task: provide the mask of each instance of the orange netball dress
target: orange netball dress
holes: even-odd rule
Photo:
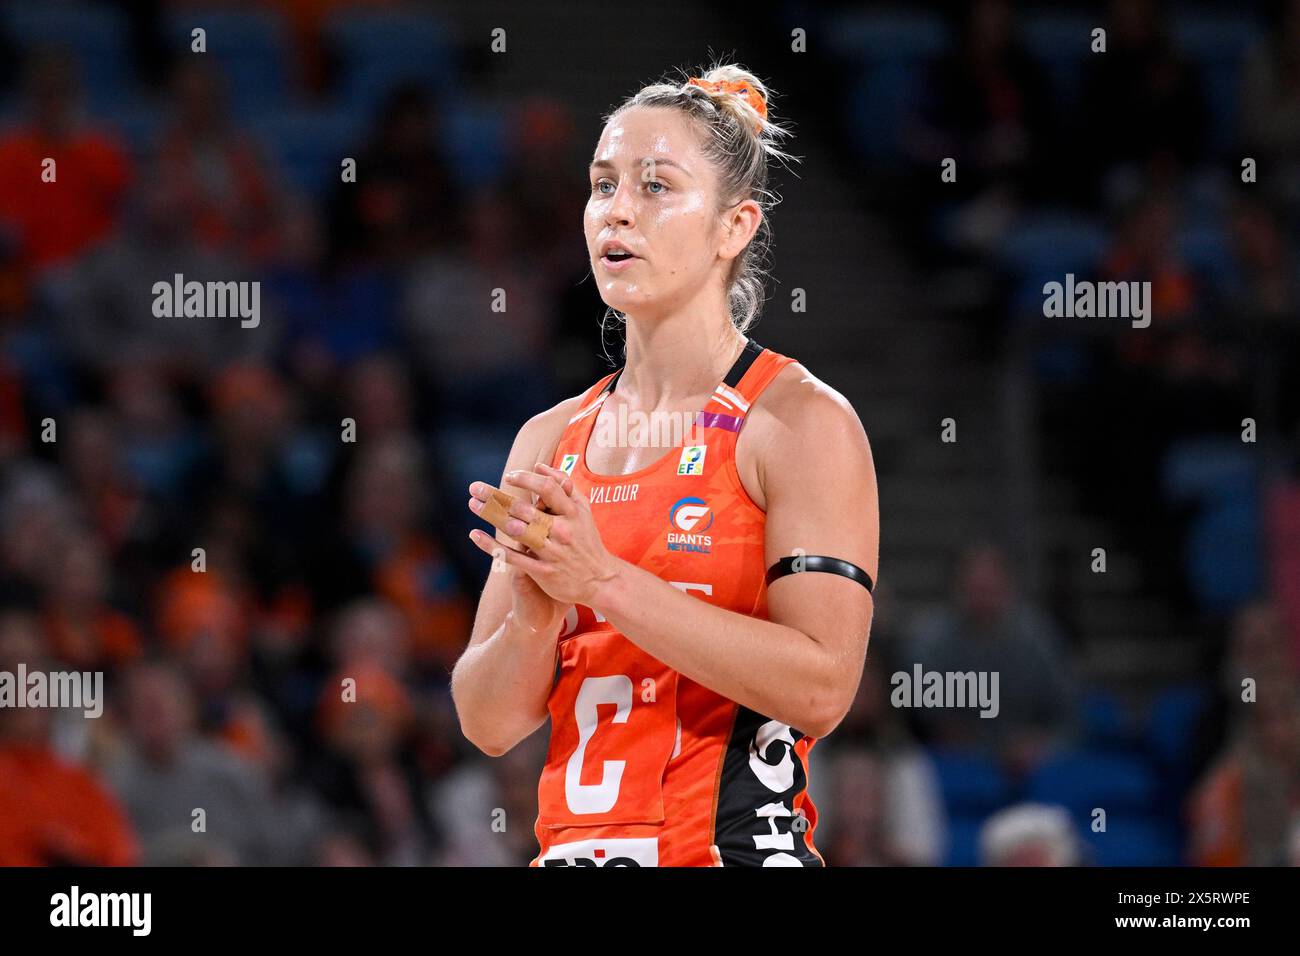
[[[541,847],[533,866],[712,866],[715,846],[723,865],[823,866],[813,841],[817,813],[807,793],[808,754],[815,741],[797,729],[750,710],[679,674],[634,644],[588,606],[570,610],[561,631],[556,676],[549,700],[551,739],[539,787],[539,814],[535,829]],[[699,600],[761,619],[767,617],[764,539],[765,515],[743,488],[735,463],[736,441],[752,403],[790,360],[751,341],[697,419],[690,445],[674,449],[651,466],[623,476],[599,476],[586,468],[586,452],[602,403],[614,389],[619,371],[593,385],[564,431],[551,464],[570,474],[577,489],[589,498],[603,541],[612,553],[655,574]]]

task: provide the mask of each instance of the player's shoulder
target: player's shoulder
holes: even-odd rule
[[[774,439],[782,437],[795,438],[816,436],[821,441],[865,439],[865,431],[856,410],[844,395],[814,374],[802,363],[796,360],[782,368],[763,391],[750,410],[751,423]]]
[[[588,388],[581,393],[564,399],[547,409],[535,414],[521,426],[516,439],[516,447],[535,449],[535,460],[550,460],[568,425],[582,409],[592,388]]]

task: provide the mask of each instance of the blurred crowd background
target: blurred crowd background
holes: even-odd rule
[[[603,334],[581,232],[587,168],[602,112],[666,71],[727,52],[772,82],[803,163],[780,179],[771,299],[754,337],[799,359],[853,400],[872,440],[881,486],[881,577],[868,664],[854,711],[811,755],[818,845],[831,865],[1300,865],[1300,389],[1294,387],[1300,286],[1300,2],[1208,5],[1125,0],[1103,5],[759,3],[732,5],[525,5],[278,0],[261,3],[5,2],[0,39],[0,666],[103,671],[107,713],[0,709],[0,864],[516,865],[529,860],[546,729],[502,758],[487,760],[460,737],[447,687],[488,568],[467,538],[466,483],[495,477],[523,420],[596,380],[620,354],[616,329]],[[999,671],[1001,716],[891,706],[891,673],[923,669]],[[1151,281],[1154,321],[1043,318],[1042,284],[1065,277]],[[261,281],[261,322],[153,316],[153,284],[185,280]],[[357,679],[357,703],[339,702],[343,676]],[[44,157],[57,159],[57,182],[37,180]],[[207,30],[207,53],[189,50],[196,26]],[[340,181],[343,158],[356,159],[356,183]],[[1093,28],[1106,28],[1106,53],[1092,53]],[[491,52],[492,28],[505,27],[506,51]],[[940,181],[943,159],[956,159],[956,182]]]

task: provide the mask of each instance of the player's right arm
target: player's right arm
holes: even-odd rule
[[[470,642],[452,672],[451,690],[462,730],[469,741],[490,756],[502,755],[537,729],[547,718],[547,700],[553,683],[558,634],[568,607],[553,600],[526,574],[499,562],[494,562],[480,598]],[[580,401],[579,395],[533,417],[519,430],[502,475],[517,469],[531,472],[536,462],[550,463],[564,429]],[[502,546],[522,550],[522,546],[499,530],[495,537]],[[535,500],[528,490],[508,485],[502,477],[499,487]]]

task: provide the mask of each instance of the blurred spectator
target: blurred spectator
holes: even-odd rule
[[[514,210],[518,222],[510,241],[510,249],[523,245],[528,251],[528,260],[539,264],[553,286],[578,280],[587,270],[584,240],[576,224],[581,223],[586,199],[581,189],[555,189],[554,184],[571,181],[587,162],[577,137],[577,125],[570,109],[561,102],[545,95],[526,96],[511,117],[510,161],[502,189],[507,203]]]
[[[926,169],[935,168],[943,159],[954,158],[962,174],[947,188],[962,198],[953,223],[953,238],[958,244],[987,250],[1013,218],[1023,196],[1040,194],[1038,182],[1051,140],[1050,88],[1045,74],[1016,39],[1012,6],[1008,0],[979,0],[961,8],[957,50],[938,64],[931,79],[930,104],[916,134],[913,150]]]
[[[1122,221],[1115,242],[1104,257],[1101,278],[1108,281],[1149,281],[1151,285],[1150,316],[1159,316],[1162,329],[1193,316],[1202,304],[1203,292],[1191,270],[1179,252],[1176,241],[1179,224],[1179,209],[1175,198],[1166,192],[1147,196],[1134,203]]]
[[[435,862],[441,866],[526,866],[538,852],[533,826],[537,816],[537,780],[543,766],[547,744],[547,733],[537,732],[503,755],[489,760],[477,755],[462,762],[430,788],[429,804],[441,831],[446,835],[446,846]]]
[[[1227,304],[1226,311],[1247,321],[1254,318],[1279,325],[1290,322],[1300,308],[1300,265],[1277,212],[1268,203],[1243,196],[1233,207],[1230,223],[1235,259],[1241,271],[1240,286],[1236,294]]]
[[[1197,866],[1277,866],[1289,862],[1288,838],[1300,817],[1300,687],[1291,673],[1267,673],[1256,678],[1257,700],[1237,703],[1240,724],[1218,760],[1197,785],[1187,804],[1191,831],[1190,861]]]
[[[23,376],[19,364],[6,355],[0,352],[0,464],[12,459],[19,454],[26,442],[27,432],[23,395]],[[4,305],[0,302],[0,326],[3,322]],[[0,275],[0,284],[5,281]],[[0,272],[4,268],[0,262]]]
[[[311,771],[316,787],[340,822],[363,838],[366,852],[383,865],[428,865],[437,845],[435,826],[422,797],[422,789],[410,737],[414,713],[409,694],[399,681],[374,664],[354,660],[342,666],[324,685],[318,708],[318,727],[327,750],[318,757]]]
[[[447,164],[438,144],[443,120],[427,90],[415,83],[400,85],[388,94],[368,142],[357,157],[357,182],[337,184],[330,212],[330,259],[335,266],[392,266],[442,247],[459,237],[459,206]]]
[[[254,657],[250,650],[250,635],[255,625],[255,603],[232,568],[236,562],[217,549],[213,552],[208,570],[199,574],[184,566],[170,573],[161,597],[158,629],[167,642],[172,657],[181,666],[193,695],[196,709],[195,729],[210,742],[222,745],[265,772],[274,774],[287,758],[269,706],[251,687],[251,669]]]
[[[204,243],[196,230],[191,198],[183,193],[189,186],[174,179],[154,182],[134,195],[122,228],[106,242],[53,275],[40,289],[42,301],[50,310],[50,326],[57,333],[60,349],[81,371],[112,374],[115,365],[147,365],[163,375],[186,383],[237,360],[269,355],[281,334],[274,314],[278,304],[270,295],[258,295],[258,326],[245,328],[241,317],[156,315],[156,283],[165,283],[167,296],[178,274],[187,282],[255,281],[246,271],[244,251],[236,242],[218,246]]]
[[[165,500],[180,500],[188,489],[196,468],[201,461],[204,444],[202,431],[187,415],[180,396],[162,368],[148,360],[122,360],[106,376],[107,397],[115,416],[121,461],[130,478],[145,492]]]
[[[819,812],[816,838],[829,865],[939,865],[946,846],[946,817],[934,766],[928,755],[912,740],[899,711],[889,705],[888,673],[875,654],[869,653],[864,675],[850,710],[833,735],[818,743],[813,798]]]
[[[990,817],[981,828],[979,840],[981,866],[1045,867],[1076,866],[1081,862],[1079,845],[1068,813],[1063,807],[1041,804],[1026,803],[1012,806]]]
[[[233,253],[249,262],[260,264],[272,255],[276,246],[278,206],[274,179],[252,141],[236,128],[228,112],[220,76],[205,57],[193,56],[179,60],[171,81],[171,120],[160,141],[151,185],[171,197],[176,204],[174,213],[205,248]]]
[[[1134,203],[1101,267],[1102,281],[1150,282],[1150,293],[1147,305],[1151,328],[1131,328],[1126,322],[1116,337],[1115,354],[1136,387],[1149,392],[1152,377],[1160,379],[1159,419],[1167,426],[1163,436],[1167,441],[1186,429],[1201,431],[1224,401],[1223,390],[1240,386],[1247,371],[1241,349],[1221,341],[1221,332],[1214,327],[1217,301],[1207,277],[1191,266],[1179,248],[1180,208],[1176,194],[1158,191]]]
[[[1087,163],[1089,179],[1109,197],[1133,197],[1141,180],[1166,185],[1201,158],[1206,130],[1206,110],[1196,76],[1173,45],[1161,0],[1110,0],[1107,21],[1107,51],[1085,59],[1082,117],[1074,153]]]
[[[123,694],[128,746],[112,762],[109,772],[114,789],[128,808],[142,841],[146,865],[226,865],[292,863],[292,851],[280,845],[281,835],[267,776],[231,753],[196,736],[195,699],[177,667],[154,662],[133,665],[127,673]]]
[[[61,52],[46,52],[31,56],[28,65],[25,92],[28,116],[24,124],[0,136],[0,232],[8,228],[16,233],[20,260],[27,268],[36,270],[67,260],[104,239],[114,227],[130,180],[127,157],[110,135],[88,127],[78,109],[78,80],[73,60]],[[56,165],[48,171],[42,164],[51,159]]]
[[[62,467],[79,500],[84,504],[88,521],[109,558],[119,557],[124,547],[143,536],[148,506],[140,492],[124,474],[120,461],[114,419],[100,407],[87,405],[74,409],[65,425],[64,441],[59,443]]]
[[[0,580],[28,593],[37,594],[42,583],[48,580],[50,563],[49,542],[67,540],[75,527],[75,510],[63,484],[49,468],[28,459],[9,471],[0,490]]]
[[[1288,0],[1278,5],[1282,12],[1276,25],[1277,31],[1252,52],[1244,67],[1240,95],[1242,136],[1245,153],[1257,161],[1259,170],[1268,170],[1268,174],[1259,178],[1259,187],[1275,201],[1284,201],[1293,215],[1300,209],[1300,0]]]
[[[1278,607],[1272,601],[1257,601],[1242,607],[1235,616],[1228,643],[1228,647],[1220,674],[1222,691],[1230,701],[1241,701],[1242,681],[1247,678],[1258,680],[1266,676],[1272,676],[1294,681],[1300,680],[1300,666],[1290,646],[1286,626]]]
[[[113,670],[137,657],[143,652],[142,634],[132,619],[109,604],[109,571],[102,547],[88,531],[82,531],[46,544],[53,554],[44,588],[46,601],[43,620],[50,652],[61,662],[76,670]]]
[[[313,555],[315,591],[323,608],[332,608],[372,590],[400,608],[410,628],[416,659],[446,676],[468,639],[471,611],[460,584],[458,573],[446,554],[443,543],[428,531],[425,455],[408,435],[397,433],[371,439],[361,448],[345,480],[342,537]]]
[[[455,250],[418,260],[411,269],[402,319],[416,359],[441,388],[440,405],[449,424],[479,428],[516,420],[520,414],[534,414],[555,403],[549,374],[555,317],[547,305],[550,278],[524,249],[503,256],[503,250],[516,249],[517,210],[502,196],[488,190],[473,196],[468,213],[469,238]]]
[[[947,746],[984,748],[1005,761],[1013,772],[1023,772],[1033,767],[1075,730],[1077,687],[1061,633],[1054,622],[1018,595],[1007,557],[997,545],[981,544],[963,553],[956,578],[953,605],[923,618],[916,628],[906,657],[899,665],[908,670],[919,663],[924,671],[998,673],[999,712],[995,718],[981,718],[979,707],[918,708],[912,715],[932,743]]]
[[[291,25],[295,41],[295,51],[305,89],[319,92],[325,84],[331,57],[324,44],[322,34],[328,20],[334,15],[360,8],[382,8],[396,5],[397,0],[270,0],[269,4],[279,9]]]
[[[306,517],[306,504],[323,479],[323,462],[310,470],[301,468],[293,456],[299,451],[315,452],[299,444],[296,428],[298,412],[293,391],[274,368],[256,363],[235,363],[222,370],[208,382],[214,444],[207,447],[207,458],[197,471],[190,495],[207,506],[207,510],[227,518],[226,528],[246,552],[266,539],[289,539],[301,535]]]
[[[290,201],[282,220],[278,254],[268,266],[263,294],[283,316],[283,331],[278,342],[290,368],[304,387],[316,392],[328,392],[342,367],[394,347],[397,341],[396,318],[397,286],[381,272],[368,269],[348,269],[337,272],[327,266],[324,230],[319,211],[307,203]]]
[[[377,667],[399,680],[407,679],[410,668],[410,637],[405,619],[395,607],[386,601],[370,599],[361,599],[345,607],[334,620],[331,639],[331,656],[336,668],[344,670],[358,666]]]
[[[22,708],[0,707],[0,866],[119,866],[136,864],[139,851],[129,821],[115,800],[90,773],[58,756],[50,742],[54,712],[47,708]],[[36,615],[15,607],[0,608],[0,669],[13,673],[20,662],[32,670],[50,670],[41,648]],[[88,719],[78,712],[74,718],[83,722]]]
[[[1240,607],[1232,617],[1231,625],[1218,667],[1216,689],[1199,722],[1192,758],[1192,768],[1198,777],[1217,759],[1225,744],[1238,730],[1237,723],[1241,715],[1243,681],[1248,678],[1257,681],[1264,675],[1278,676],[1300,683],[1300,657],[1293,657],[1286,625],[1277,603],[1271,600],[1257,600]]]

